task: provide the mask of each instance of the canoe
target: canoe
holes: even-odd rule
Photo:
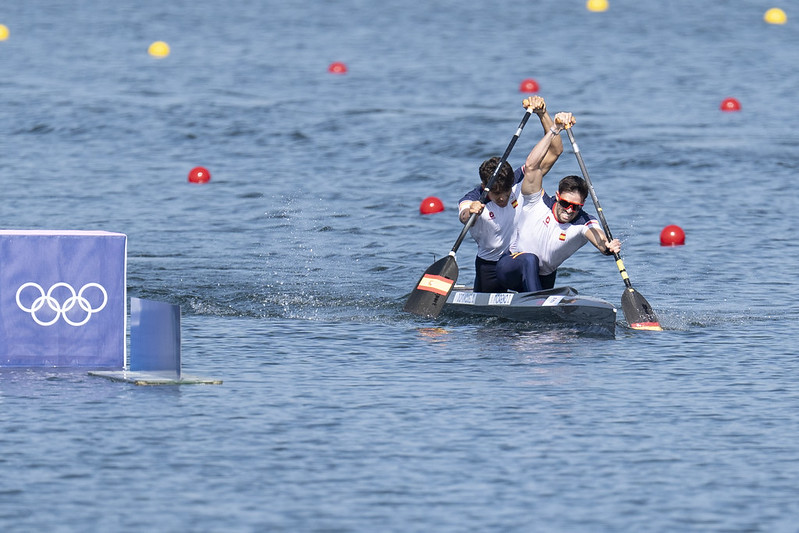
[[[567,286],[534,292],[520,293],[474,293],[471,288],[458,285],[452,290],[445,303],[444,310],[451,313],[497,317],[502,319],[540,324],[558,324],[572,327],[583,328],[603,334],[615,335],[617,309],[609,302],[596,298],[579,295],[576,289]]]

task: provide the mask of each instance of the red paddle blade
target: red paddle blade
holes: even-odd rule
[[[458,267],[454,256],[449,255],[437,261],[426,270],[409,297],[404,307],[405,311],[433,319],[439,315],[458,277]]]
[[[659,321],[651,306],[644,297],[633,288],[631,287],[626,289],[622,296],[622,308],[626,319],[631,329],[657,331],[662,331]]]

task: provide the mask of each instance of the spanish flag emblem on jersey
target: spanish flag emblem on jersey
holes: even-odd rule
[[[559,240],[561,241],[565,241],[566,239],[566,234],[565,232],[561,232],[559,236]]]
[[[518,204],[518,200],[514,198],[511,205],[514,209],[516,208]]]

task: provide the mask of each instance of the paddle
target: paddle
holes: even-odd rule
[[[626,319],[632,329],[660,331],[662,330],[657,317],[647,300],[633,288],[619,253],[613,253],[616,263],[626,287],[621,299],[623,311]],[[596,209],[608,241],[613,239],[601,206],[595,192],[577,144],[571,129],[567,127],[567,133],[580,167],[583,176],[588,186],[591,197]]]
[[[439,315],[458,277],[458,267],[456,259],[456,253],[467,233],[476,221],[478,214],[473,213],[464,226],[454,245],[448,255],[435,262],[427,269],[419,280],[404,306],[405,311],[433,319]],[[481,193],[480,202],[485,203],[489,192],[497,177],[501,167],[510,154],[526,123],[532,114],[534,108],[528,107],[526,112],[490,179]]]

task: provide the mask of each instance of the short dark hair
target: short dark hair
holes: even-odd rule
[[[576,192],[581,195],[583,202],[589,194],[588,186],[584,179],[575,175],[570,175],[561,179],[559,183],[558,190],[559,193],[570,192]]]
[[[515,175],[512,167],[507,161],[503,161],[491,190],[501,192],[511,190],[515,182]],[[479,172],[483,189],[487,185],[497,168],[500,158],[498,157],[493,157],[480,164]]]

